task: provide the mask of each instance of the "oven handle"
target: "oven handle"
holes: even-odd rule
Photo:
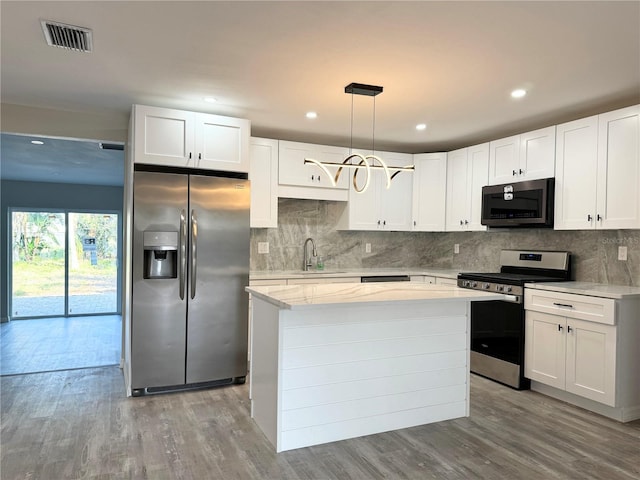
[[[522,303],[522,301],[521,296],[517,295],[503,295],[504,302],[505,301],[507,301],[513,303]]]

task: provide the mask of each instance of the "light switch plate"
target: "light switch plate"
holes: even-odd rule
[[[454,244],[454,254],[459,254],[460,252],[459,244]]]
[[[371,243],[366,243],[365,246],[365,253],[371,253]]]
[[[618,260],[622,261],[626,261],[627,259],[627,246],[619,246],[618,249]]]
[[[258,253],[261,254],[268,254],[269,252],[269,243],[267,242],[258,242]]]

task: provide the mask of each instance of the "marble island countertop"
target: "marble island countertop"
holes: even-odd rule
[[[246,291],[252,294],[254,298],[262,299],[282,309],[293,309],[312,308],[353,304],[379,304],[398,302],[419,302],[457,301],[500,300],[504,295],[459,288],[454,286],[404,282],[393,283],[370,283],[360,284],[350,283],[314,284],[278,286],[246,287]]]
[[[525,284],[525,288],[531,288],[541,290],[598,297],[614,299],[619,299],[636,297],[640,297],[640,287],[594,283],[590,282],[571,281],[569,282],[555,282],[529,283]]]
[[[273,280],[293,278],[310,278],[317,277],[330,278],[351,277],[374,276],[402,275],[419,276],[430,276],[453,279],[457,279],[458,274],[462,270],[454,269],[432,268],[354,268],[318,270],[314,269],[307,271],[298,270],[278,271],[254,271],[250,272],[250,280]]]

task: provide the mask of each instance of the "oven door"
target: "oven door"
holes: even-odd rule
[[[525,325],[523,304],[515,302],[498,300],[497,301],[471,302],[471,371],[518,389],[528,388],[529,383],[524,377],[524,333]]]

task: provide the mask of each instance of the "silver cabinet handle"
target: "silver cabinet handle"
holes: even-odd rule
[[[602,221],[603,219],[604,218],[600,215],[598,213],[596,217],[597,221]]]
[[[525,173],[524,170],[520,169],[519,170],[519,174],[522,175]]]
[[[567,326],[567,332],[570,333],[571,333],[573,329],[572,328],[571,326]]]
[[[563,326],[560,324],[558,324],[558,331],[561,331],[559,332],[563,331]]]
[[[180,264],[179,271],[179,295],[181,300],[184,300],[185,290],[185,285],[186,255],[186,234],[187,236],[186,227],[186,213],[184,209],[180,212],[180,222],[179,247],[180,251],[179,253],[180,257],[179,260]]]
[[[553,305],[561,307],[574,308],[573,305],[569,304],[558,303],[554,302]]]
[[[589,214],[588,213],[587,220],[587,221],[591,222],[593,217]]]
[[[516,176],[517,174],[516,170],[512,170],[512,176]]]
[[[191,299],[194,299],[196,294],[197,264],[197,220],[195,210],[191,210],[191,215],[191,276],[190,282],[191,284],[191,291],[190,293]]]

